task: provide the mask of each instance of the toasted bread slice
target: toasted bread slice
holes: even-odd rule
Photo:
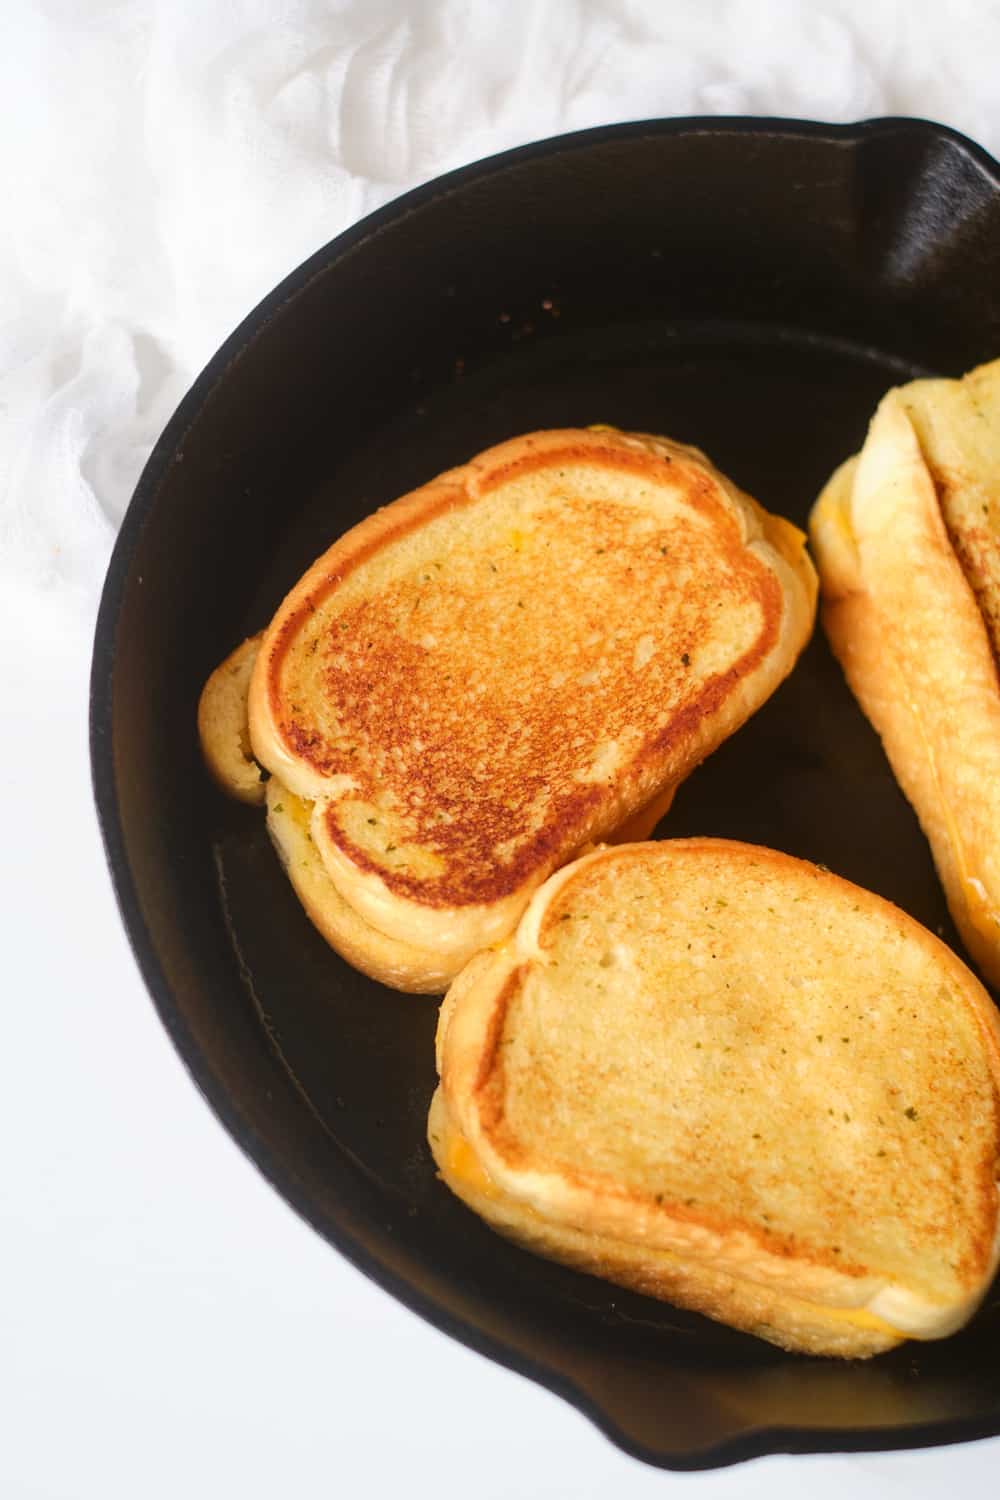
[[[267,825],[272,841],[295,891],[312,922],[331,945],[356,968],[383,983],[406,992],[440,994],[453,977],[453,960],[396,939],[390,939],[366,922],[340,896],[323,865],[310,833],[310,806],[273,777],[267,784]]]
[[[361,918],[341,897],[323,866],[310,831],[311,806],[286,788],[275,776],[263,777],[250,751],[247,706],[250,675],[261,637],[257,635],[244,642],[210,675],[199,701],[198,725],[206,763],[220,787],[236,799],[253,804],[266,801],[268,830],[283,866],[308,916],[328,942],[358,969],[385,984],[407,992],[441,994],[470,953],[442,955],[384,935]],[[672,788],[627,821],[614,836],[618,842],[646,838],[670,807]]]
[[[662,808],[682,778],[761,704],[790,670],[813,625],[816,585],[801,532],[763,511],[694,450],[661,439],[602,430],[542,432],[506,442],[374,514],[333,545],[285,599],[265,634],[250,686],[249,717],[253,754],[286,788],[311,805],[310,834],[338,897],[380,936],[434,953],[456,973],[471,954],[507,936],[542,879],[591,841],[608,836],[642,810]]]
[[[959,382],[918,382],[887,394],[876,413],[860,457],[840,467],[820,497],[811,516],[811,536],[822,578],[824,627],[854,693],[881,736],[896,777],[914,807],[929,840],[950,909],[969,952],[991,983],[1000,985],[1000,688],[997,677],[997,622],[1000,617],[1000,411],[1000,361]]]
[[[920,447],[935,486],[943,518],[956,555],[981,609],[995,654],[1000,657],[1000,358],[969,372],[962,380],[920,380],[900,389],[900,396],[917,435]]]
[[[210,675],[200,695],[197,719],[199,736],[206,765],[218,785],[232,797],[252,805],[264,805],[266,780],[253,756],[250,743],[247,707],[250,679],[262,636],[258,634],[242,642]]]
[[[432,951],[386,936],[366,922],[342,899],[324,868],[310,832],[311,805],[296,796],[275,777],[262,773],[250,750],[248,715],[249,682],[262,637],[258,633],[238,646],[209,677],[199,699],[198,730],[206,765],[221,789],[238,800],[254,805],[266,803],[268,832],[293,887],[310,919],[331,945],[361,971],[390,986],[407,992],[441,994],[456,974],[456,954],[443,959]],[[628,831],[651,829],[666,807],[636,816]],[[473,954],[457,955],[458,964]]]
[[[813,865],[759,847],[695,838],[601,849],[562,869],[537,892],[512,938],[469,964],[443,1001],[437,1042],[440,1083],[428,1121],[431,1148],[445,1183],[494,1227],[536,1252],[716,1318],[792,1350],[857,1358],[912,1338],[937,1338],[957,1329],[974,1312],[997,1266],[1000,1037],[997,1014],[981,984],[944,944],[887,902]]]

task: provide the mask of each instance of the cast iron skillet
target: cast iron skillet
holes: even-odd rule
[[[195,740],[195,701],[206,674],[242,636],[262,626],[306,564],[363,514],[492,443],[527,429],[601,422],[666,433],[701,446],[744,487],[798,522],[834,465],[859,445],[875,401],[890,384],[927,372],[957,373],[1000,351],[1000,170],[979,148],[953,132],[921,121],[887,119],[846,127],[757,119],[683,119],[596,129],[510,152],[425,185],[338,237],[287,278],[235,331],[185,397],[146,465],[112,559],[97,626],[92,679],[92,758],[96,799],[123,919],[162,1020],[211,1108],[285,1199],[337,1248],[394,1295],[457,1338],[567,1396],[623,1448],[660,1466],[704,1468],[767,1452],[890,1448],[1000,1433],[1000,1297],[995,1293],[962,1335],[853,1366],[784,1355],[751,1338],[535,1259],[495,1237],[437,1183],[423,1138],[433,1082],[434,1001],[386,992],[342,963],[310,927],[270,849],[260,813],[227,803],[206,781]],[[820,635],[779,694],[686,784],[667,823],[670,833],[729,835],[810,857],[888,897],[955,942],[923,838]]]

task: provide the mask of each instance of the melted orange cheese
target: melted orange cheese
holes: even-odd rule
[[[449,1174],[458,1179],[469,1189],[492,1200],[497,1200],[502,1196],[500,1190],[488,1175],[465,1138],[457,1131],[452,1131],[449,1135],[446,1157],[446,1169]]]

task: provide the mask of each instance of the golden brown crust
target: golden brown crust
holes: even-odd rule
[[[815,1305],[781,1291],[704,1266],[694,1266],[664,1252],[548,1220],[512,1198],[479,1190],[475,1182],[451,1169],[449,1147],[453,1128],[442,1088],[436,1090],[428,1120],[428,1141],[442,1180],[469,1207],[499,1233],[530,1252],[643,1294],[707,1316],[792,1352],[844,1358],[867,1358],[897,1346],[901,1339],[876,1328],[864,1329],[825,1314]]]
[[[560,872],[537,894],[513,939],[458,981],[442,1007],[438,1046],[441,1087],[449,1117],[503,1201],[509,1221],[559,1259],[564,1242],[590,1248],[590,1269],[667,1296],[756,1332],[747,1319],[779,1320],[764,1337],[820,1352],[861,1353],[888,1346],[884,1329],[843,1330],[845,1310],[913,1305],[941,1333],[969,1316],[993,1269],[998,1215],[996,1174],[1000,1135],[1000,1024],[988,995],[952,952],[902,911],[824,870],[775,852],[717,840],[687,840],[596,851]],[[629,1274],[601,1270],[602,1245],[631,1245]],[[629,979],[651,944],[663,973],[635,992]],[[688,904],[698,881],[705,886],[705,914]],[[664,1133],[646,1137],[657,1109]],[[614,1001],[595,996],[606,975]],[[649,885],[633,892],[637,872]]]
[[[990,982],[1000,985],[1000,700],[994,651],[984,617],[944,525],[938,496],[904,403],[905,390],[888,394],[875,417],[861,459],[838,471],[815,506],[811,523],[812,543],[822,576],[824,628],[854,693],[880,735],[892,767],[929,840],[950,909],[967,948]]]
[[[340,896],[323,867],[309,833],[308,806],[272,777],[267,786],[267,821],[269,833],[291,883],[308,916],[325,940],[358,970],[390,988],[416,994],[442,994],[464,966],[462,956],[447,957],[386,936],[359,917]]]
[[[224,792],[255,806],[266,801],[268,829],[283,866],[307,914],[321,935],[352,965],[381,984],[410,993],[441,994],[463,969],[471,955],[461,951],[446,955],[386,936],[357,914],[340,895],[323,866],[309,829],[310,808],[273,777],[265,782],[249,752],[247,703],[250,675],[261,637],[260,633],[244,642],[219,666],[207,682],[199,704],[199,732],[207,765]],[[673,796],[672,789],[636,814],[617,833],[614,841],[623,842],[647,836],[667,811]]]
[[[283,867],[309,918],[325,939],[354,967],[382,984],[410,993],[441,994],[455,978],[470,954],[443,955],[384,935],[358,915],[341,897],[323,867],[309,830],[310,808],[273,776],[265,781],[249,750],[247,704],[250,676],[261,638],[260,633],[241,644],[209,677],[199,701],[198,729],[207,766],[224,792],[251,805],[266,803],[268,829]]]
[[[312,831],[328,871],[344,898],[379,931],[444,949],[494,941],[512,926],[535,885],[585,843],[604,836],[673,789],[688,771],[757,707],[789,670],[811,629],[815,586],[811,564],[786,527],[768,531],[769,518],[692,450],[647,436],[573,431],[533,434],[501,445],[372,515],[330,548],[287,597],[268,630],[250,690],[250,730],[258,757],[293,790],[322,804]],[[532,494],[509,503],[510,486],[537,484]],[[493,563],[481,537],[488,531],[502,563]],[[562,472],[576,476],[561,493]]]
[[[971,372],[960,380],[920,380],[902,388],[899,393],[916,434],[935,488],[948,537],[986,623],[995,657],[1000,661],[1000,358]]]
[[[252,805],[263,805],[265,798],[265,783],[251,750],[247,717],[247,701],[250,679],[261,641],[259,633],[241,643],[213,672],[200,694],[197,719],[199,737],[206,766],[222,790],[236,799]]]

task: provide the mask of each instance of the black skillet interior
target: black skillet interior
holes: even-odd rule
[[[1000,351],[1000,180],[995,163],[963,138],[923,122],[887,120],[846,128],[760,120],[679,120],[600,129],[513,152],[421,188],[334,241],[279,287],[241,326],[198,380],[161,439],[139,484],[111,565],[97,631],[92,684],[92,749],[96,795],[121,909],[143,972],[167,1029],[216,1114],[287,1200],[356,1264],[441,1328],[569,1397],[624,1448],[662,1466],[705,1467],[764,1452],[908,1446],[1000,1432],[1000,1295],[957,1337],[854,1366],[793,1357],[709,1322],[536,1260],[496,1238],[437,1184],[423,1139],[432,1086],[435,1002],[386,992],[345,965],[311,929],[271,852],[259,813],[227,804],[202,773],[194,729],[196,696],[208,671],[245,634],[263,625],[306,563],[364,513],[489,444],[527,429],[605,422],[668,434],[702,446],[743,486],[800,523],[829,470],[857,445],[885,387],[924,372],[956,373]],[[924,840],[820,635],[777,696],[686,784],[663,831],[744,837],[812,858],[884,894],[954,941]]]

